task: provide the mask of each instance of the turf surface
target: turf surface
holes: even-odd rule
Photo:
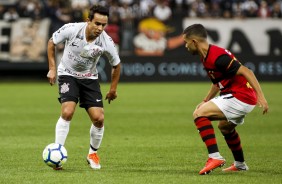
[[[260,108],[256,107],[254,111],[247,116],[244,124],[237,129],[241,137],[246,160],[250,168],[249,172],[229,173],[222,173],[219,168],[207,176],[199,176],[198,172],[205,164],[207,157],[207,151],[197,132],[193,122],[192,113],[195,106],[202,100],[210,86],[210,83],[121,83],[118,90],[118,99],[108,105],[105,101],[105,131],[103,143],[99,151],[102,169],[98,171],[91,170],[86,163],[86,156],[88,151],[90,122],[84,110],[78,107],[71,124],[70,131],[65,147],[68,151],[69,158],[62,171],[55,171],[45,165],[42,159],[42,152],[45,146],[54,141],[55,124],[59,116],[60,106],[57,100],[57,86],[50,87],[47,83],[1,83],[0,87],[1,91],[0,102],[0,183],[73,183],[97,183],[110,184],[117,183],[129,184],[190,183],[282,183],[282,161],[281,156],[282,144],[281,97],[282,83],[261,83],[270,106],[270,111],[267,115],[263,116]],[[214,122],[220,150],[222,155],[226,158],[228,167],[233,161],[232,156]],[[104,95],[110,84],[101,84]]]

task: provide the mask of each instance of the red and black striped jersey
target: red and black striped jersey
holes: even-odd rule
[[[256,93],[250,85],[244,76],[240,75],[236,75],[237,72],[241,65],[241,64],[230,51],[227,50],[214,45],[209,45],[208,52],[206,58],[200,58],[208,75],[212,82],[218,86],[220,90],[220,94],[231,94],[239,100],[248,104],[255,105],[257,101]]]

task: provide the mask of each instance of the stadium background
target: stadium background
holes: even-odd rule
[[[111,35],[117,46],[123,64],[121,76],[121,81],[202,81],[207,79],[198,58],[188,54],[185,50],[181,35],[183,29],[191,23],[201,23],[207,27],[209,35],[209,40],[213,43],[229,49],[236,54],[239,60],[255,72],[260,81],[282,81],[282,75],[282,0],[263,1],[259,0],[231,0],[227,1],[217,0],[111,0],[104,1],[96,0],[16,0],[1,0],[0,5],[0,70],[1,80],[21,80],[25,79],[40,80],[46,80],[46,74],[48,70],[46,51],[47,42],[52,33],[65,23],[85,21],[87,16],[87,11],[90,5],[97,3],[110,5],[110,20],[106,31]],[[99,65],[101,81],[110,81],[110,68],[106,59],[102,58]],[[60,44],[58,51],[58,58],[64,46]]]

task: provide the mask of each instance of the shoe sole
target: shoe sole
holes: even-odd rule
[[[89,160],[88,159],[87,157],[86,160],[88,164],[92,169],[97,170],[101,169],[101,166],[97,167],[94,167],[94,169],[91,165]]]
[[[244,171],[242,172],[247,171],[248,171],[248,169],[244,169],[230,170],[224,170],[223,168],[222,172],[237,172]]]
[[[225,162],[220,165],[210,170],[200,174],[201,175],[205,175],[209,174],[215,169],[220,168],[224,166],[226,162]]]

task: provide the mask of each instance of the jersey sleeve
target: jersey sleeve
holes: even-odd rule
[[[59,29],[55,32],[53,33],[52,37],[54,44],[56,44],[60,43],[65,42],[65,41],[70,39],[72,34],[73,34],[74,26],[74,24],[70,23],[68,24],[66,24]]]
[[[236,75],[236,74],[238,70],[241,65],[235,58],[232,59],[229,55],[225,54],[218,57],[215,63],[216,68],[226,76],[231,76],[229,77]]]
[[[120,58],[118,54],[117,48],[116,48],[114,43],[111,37],[107,35],[107,39],[106,44],[105,54],[108,59],[108,60],[111,65],[111,66],[115,66],[119,64],[120,62]]]

